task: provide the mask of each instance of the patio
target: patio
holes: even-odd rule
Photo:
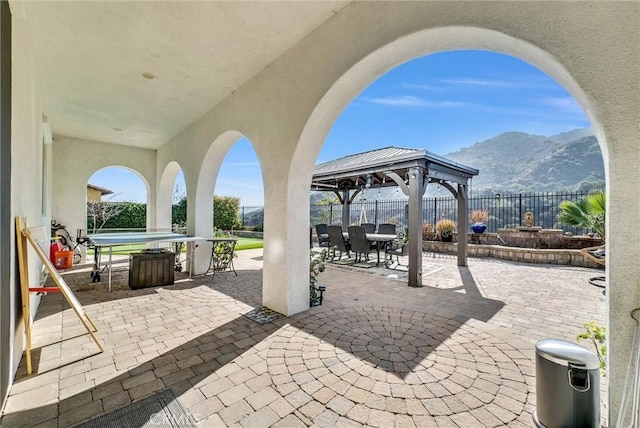
[[[587,285],[594,269],[520,264],[489,259],[469,259],[469,267],[457,267],[455,257],[423,254],[423,288],[407,288],[406,283],[385,276],[403,274],[387,269],[362,269],[331,264],[319,279],[328,287],[323,305],[298,314],[260,325],[242,315],[261,304],[262,250],[240,251],[235,263],[238,277],[225,273],[178,282],[172,286],[131,291],[126,288],[126,271],[119,271],[114,280],[114,293],[106,293],[105,283],[91,284],[87,270],[64,275],[96,325],[107,352],[85,358],[97,349],[86,335],[54,344],[61,337],[69,338],[82,333],[83,328],[60,295],[44,296],[34,327],[34,375],[28,378],[21,366],[6,405],[2,426],[66,427],[74,425],[170,387],[200,426],[390,426],[533,426],[531,415],[535,405],[534,342],[545,337],[573,341],[585,322],[593,320],[603,325],[605,304],[601,289]]]

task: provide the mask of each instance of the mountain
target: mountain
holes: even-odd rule
[[[473,194],[495,192],[534,192],[595,189],[604,187],[604,168],[601,151],[597,141],[591,130],[586,128],[546,137],[519,132],[507,132],[455,152],[443,155],[447,158],[479,169],[479,175],[472,180]]]

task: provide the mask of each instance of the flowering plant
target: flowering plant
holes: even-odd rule
[[[318,275],[325,270],[325,265],[329,258],[329,253],[328,249],[323,249],[320,253],[310,252],[310,302],[312,306],[317,302],[319,297],[318,294],[319,289],[318,285]]]

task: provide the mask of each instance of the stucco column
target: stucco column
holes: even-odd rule
[[[422,287],[422,205],[423,185],[423,177],[422,168],[418,167],[412,167],[409,173],[409,222],[408,238],[409,252],[408,285],[412,287]]]
[[[290,315],[309,309],[309,184],[303,180],[282,180],[282,168],[264,168],[263,174],[265,189],[263,272],[263,305],[282,314]]]
[[[198,236],[204,238],[208,238],[212,237],[213,225],[213,196],[207,186],[199,184],[197,187],[194,183],[192,188],[197,188],[195,192],[188,192],[187,197],[187,234],[191,236]],[[198,241],[196,244],[190,243],[187,247],[188,254],[190,255],[191,245],[196,245],[193,257],[193,272],[190,273],[198,275],[205,273],[209,265],[211,255],[212,243],[207,241]],[[190,269],[191,263],[187,263],[186,269]],[[185,174],[185,181],[190,178]]]

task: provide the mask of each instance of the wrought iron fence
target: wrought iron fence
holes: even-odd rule
[[[578,235],[590,232],[581,228],[567,226],[558,222],[557,217],[560,210],[559,206],[561,202],[566,200],[574,202],[587,196],[594,192],[588,191],[578,192],[555,192],[533,193],[498,194],[491,196],[478,196],[470,197],[468,203],[469,211],[480,209],[489,210],[488,232],[496,232],[502,228],[513,228],[523,224],[524,212],[531,211],[534,215],[534,225],[547,229],[558,229]],[[374,223],[395,223],[402,227],[406,227],[408,218],[408,200],[380,200],[374,201],[357,202],[351,205],[350,216],[350,224],[359,223],[362,218]],[[423,198],[423,223],[435,224],[439,220],[447,218],[458,222],[457,200],[452,197]],[[312,218],[325,219],[330,223],[340,223],[342,219],[342,206],[337,204],[329,207],[311,206]],[[314,217],[314,212],[320,214]]]
[[[576,191],[574,192],[505,193],[489,196],[473,196],[468,199],[468,210],[485,209],[489,211],[489,218],[487,232],[496,232],[502,228],[513,228],[523,224],[524,212],[531,211],[534,215],[534,225],[547,229],[558,229],[578,235],[583,235],[592,231],[560,224],[557,220],[561,201],[570,201],[575,202],[586,197],[596,191]],[[396,200],[371,200],[355,202],[351,205],[349,224],[357,224],[362,222],[383,223],[394,223],[401,227],[407,227],[408,211],[408,199],[398,199]],[[452,197],[423,198],[423,223],[435,224],[438,220],[447,218],[458,222],[457,200]],[[310,208],[311,224],[324,223],[337,224],[342,222],[342,204],[313,204]],[[241,207],[240,214],[244,226],[254,226],[263,224],[263,207]]]

